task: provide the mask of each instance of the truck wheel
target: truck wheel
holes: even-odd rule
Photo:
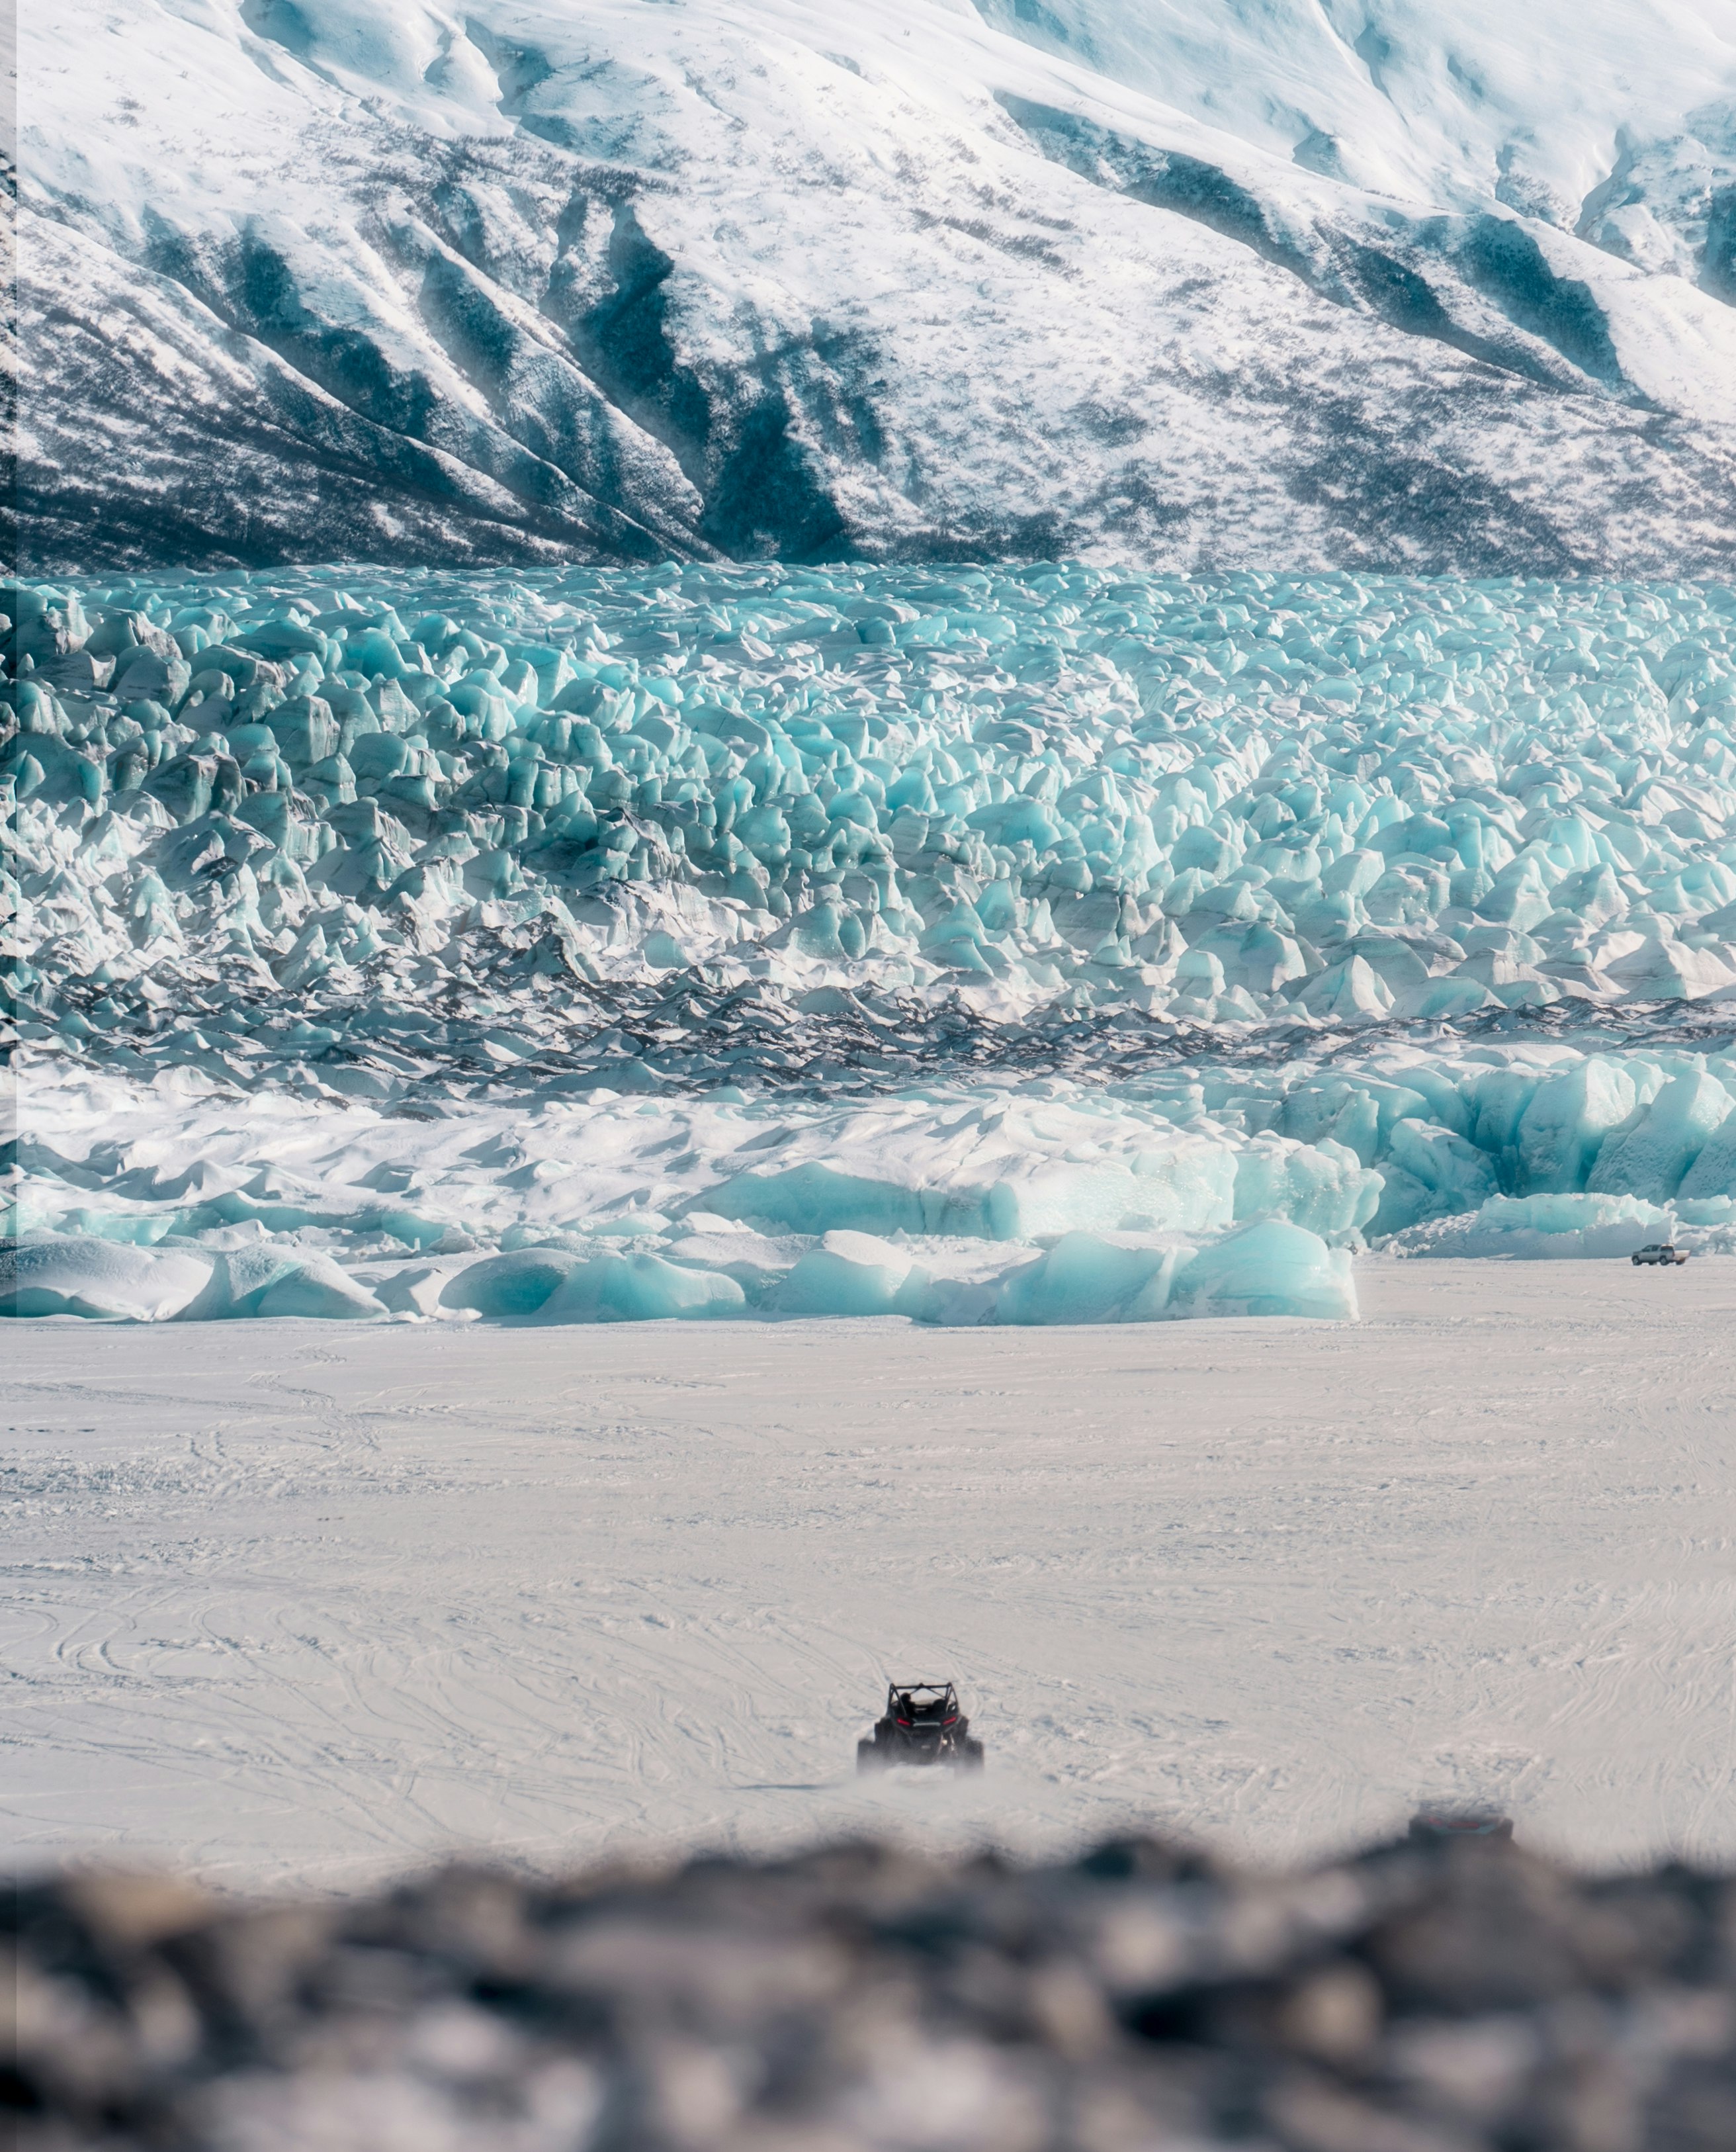
[[[859,1739],[857,1747],[857,1771],[858,1775],[875,1774],[883,1768],[883,1760],[873,1738]]]
[[[983,1743],[973,1737],[968,1737],[964,1743],[959,1765],[962,1771],[969,1773],[981,1773],[984,1764],[984,1749]]]

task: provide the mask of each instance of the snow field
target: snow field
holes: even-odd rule
[[[164,1858],[234,1887],[358,1884],[457,1850],[554,1870],[647,1843],[778,1846],[859,1827],[1050,1850],[1136,1818],[1285,1864],[1379,1835],[1430,1799],[1501,1804],[1527,1843],[1600,1866],[1674,1853],[1708,1864],[1731,1860],[1729,1346],[1733,1263],[1709,1258],[1670,1274],[1591,1264],[1366,1264],[1361,1325],[1235,1322],[1119,1330],[898,1332],[875,1323],[667,1328],[650,1355],[639,1333],[251,1323],[204,1330],[20,1325],[8,1341],[3,1640],[14,1735],[0,1802],[9,1860]],[[857,1781],[853,1753],[892,1675],[954,1675],[989,1753],[981,1782]]]

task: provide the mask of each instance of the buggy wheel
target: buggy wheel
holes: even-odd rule
[[[979,1774],[984,1767],[984,1748],[982,1742],[973,1737],[967,1737],[962,1746],[959,1767],[962,1772]]]
[[[857,1746],[857,1771],[858,1775],[872,1774],[884,1769],[883,1760],[873,1739],[868,1738],[858,1740]]]

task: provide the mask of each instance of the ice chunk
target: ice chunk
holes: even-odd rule
[[[1364,958],[1358,955],[1323,971],[1310,980],[1296,997],[1297,1005],[1315,1017],[1336,1021],[1365,1022],[1383,1017],[1393,1007],[1394,997],[1390,988]]]
[[[919,1266],[914,1266],[901,1292],[898,1312],[908,1313],[913,1320],[934,1327],[975,1327],[995,1322],[999,1296],[999,1282],[975,1278],[930,1277]]]
[[[539,1307],[540,1319],[554,1322],[633,1321],[730,1315],[744,1312],[747,1300],[740,1285],[729,1276],[683,1266],[648,1253],[600,1256],[576,1266]]]
[[[89,1318],[152,1321],[168,1319],[180,1312],[205,1287],[212,1271],[210,1261],[189,1251],[142,1249],[87,1236],[38,1239],[0,1251],[0,1315],[27,1317],[69,1314]]]
[[[579,1258],[559,1249],[522,1249],[485,1259],[459,1271],[442,1289],[438,1304],[450,1309],[471,1311],[488,1319],[514,1319],[534,1315],[578,1265]]]
[[[844,1171],[825,1160],[811,1160],[782,1172],[744,1172],[708,1192],[705,1206],[720,1216],[779,1226],[788,1231],[819,1236],[838,1230],[878,1236],[901,1231],[911,1233],[979,1233],[986,1230],[985,1190],[971,1185],[925,1187]]]
[[[1126,1165],[1113,1160],[1061,1165],[1032,1158],[993,1184],[984,1205],[991,1236],[1005,1241],[1032,1241],[1063,1232],[1153,1230],[1203,1233],[1227,1226],[1234,1212],[1237,1183],[1237,1157],[1229,1145],[1185,1136],[1140,1149]]]
[[[1550,1193],[1523,1197],[1493,1196],[1469,1220],[1449,1221],[1448,1230],[1430,1234],[1411,1251],[1442,1256],[1546,1259],[1627,1256],[1646,1241],[1670,1237],[1674,1222],[1671,1212],[1632,1196],[1584,1193]]]
[[[1584,1189],[1606,1137],[1628,1120],[1636,1104],[1636,1088],[1630,1076],[1606,1057],[1593,1055],[1573,1069],[1541,1085],[1519,1117],[1517,1146],[1529,1187],[1536,1192],[1565,1192]]]
[[[217,1252],[205,1290],[180,1312],[180,1319],[193,1321],[257,1317],[268,1318],[362,1319],[383,1314],[382,1305],[372,1292],[321,1252],[256,1244]]]
[[[1587,1183],[1593,1192],[1634,1195],[1662,1202],[1673,1196],[1708,1139],[1736,1110],[1736,1100],[1710,1073],[1701,1071],[1676,1077],[1659,1092],[1637,1126],[1607,1142]]]
[[[1394,1001],[1394,1013],[1403,1018],[1435,1021],[1460,1018],[1498,1005],[1496,996],[1475,978],[1457,976],[1427,980],[1400,989]]]
[[[1650,940],[1636,950],[1612,962],[1607,968],[1611,979],[1637,1001],[1699,999],[1736,986],[1736,967],[1718,952],[1689,947],[1679,942]]]
[[[788,1275],[777,1299],[781,1311],[795,1315],[863,1316],[893,1313],[911,1270],[910,1255],[881,1238],[849,1231],[831,1231],[825,1236],[821,1247],[802,1255]]]
[[[1240,1221],[1281,1217],[1323,1236],[1342,1239],[1370,1223],[1381,1198],[1383,1175],[1363,1166],[1354,1151],[1329,1138],[1315,1146],[1268,1133],[1256,1137],[1235,1155],[1234,1216]]]
[[[1273,1220],[1240,1227],[1198,1251],[1177,1274],[1170,1297],[1171,1312],[1191,1316],[1287,1316],[1355,1321],[1359,1312],[1350,1255],[1346,1250],[1329,1248],[1318,1236],[1285,1221]]]
[[[1722,1197],[1736,1198],[1736,1115],[1727,1118],[1708,1139],[1683,1176],[1678,1192],[1680,1200],[1697,1200]]]
[[[1384,1185],[1373,1228],[1379,1236],[1397,1232],[1426,1219],[1474,1210],[1496,1190],[1496,1172],[1491,1160],[1469,1141],[1450,1131],[1407,1115],[1393,1123],[1380,1170]]]
[[[1082,1231],[1072,1231],[1035,1261],[1015,1269],[1001,1282],[995,1301],[995,1321],[1006,1324],[1024,1325],[1106,1322],[1126,1318],[1136,1303],[1145,1298],[1144,1316],[1162,1313],[1177,1264],[1191,1252],[1182,1243],[1167,1246],[1131,1244]]]

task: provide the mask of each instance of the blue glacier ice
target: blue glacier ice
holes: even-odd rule
[[[131,1319],[271,1315],[538,1322],[822,1314],[1038,1323],[1244,1313],[1353,1315],[1357,1253],[1608,1254],[1668,1230],[1693,1246],[1736,1248],[1736,593],[1717,585],[1430,581],[1258,573],[1193,579],[1054,562],[1018,569],[736,566],[467,574],[352,570],[7,587],[12,655],[1,759],[18,897],[3,957],[22,1043],[6,1305]]]

